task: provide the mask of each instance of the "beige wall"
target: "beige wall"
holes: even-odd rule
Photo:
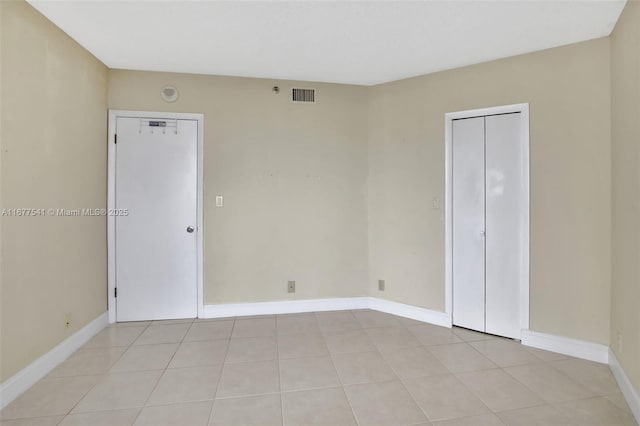
[[[1,208],[105,208],[106,180],[106,100],[107,68],[24,1],[1,1],[1,87],[0,100],[2,104],[1,163]],[[1,365],[0,380],[4,381],[106,310],[106,218],[22,217],[2,217],[1,257]],[[65,327],[65,314],[71,314],[71,327]]]
[[[440,311],[444,311],[444,114],[448,112],[525,102],[530,104],[531,219],[530,264],[530,326],[532,330],[607,344],[609,340],[610,276],[610,137],[609,38],[596,40],[372,87],[369,105],[369,192],[368,205],[369,227],[370,287],[372,295]],[[386,279],[386,292],[377,291],[377,279]],[[432,208],[433,197],[439,198],[442,207],[437,211]]]
[[[366,87],[313,83],[299,83],[242,78],[113,70],[110,74],[109,107],[117,109],[192,112],[205,113],[204,171],[205,283],[204,297],[207,304],[332,297],[360,296],[367,292],[367,234],[366,213],[367,141],[366,137],[367,91]],[[295,84],[316,89],[317,105],[291,104],[288,91]],[[160,89],[167,84],[175,85],[180,92],[180,99],[171,105],[160,98]],[[296,280],[296,294],[288,294],[285,287],[288,280]],[[224,208],[215,208],[215,195],[225,196]],[[270,89],[277,84],[283,90],[276,96]]]
[[[611,347],[637,390],[640,390],[640,319],[640,2],[629,0],[611,37],[612,139],[612,159],[613,241],[612,249],[613,269],[611,323]]]

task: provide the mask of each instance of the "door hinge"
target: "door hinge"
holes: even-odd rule
[[[114,144],[117,144],[117,134],[114,134]]]
[[[114,288],[114,297],[117,297],[117,288],[118,287]]]

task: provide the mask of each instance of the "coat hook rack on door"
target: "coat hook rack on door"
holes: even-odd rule
[[[142,130],[146,128],[150,128],[153,134],[155,129],[161,129],[163,134],[165,134],[167,129],[173,129],[173,134],[178,134],[177,120],[168,119],[160,120],[140,119],[139,133],[142,133]]]

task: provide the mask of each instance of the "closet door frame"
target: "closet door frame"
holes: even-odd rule
[[[521,327],[523,331],[529,329],[529,274],[530,206],[529,179],[530,175],[529,158],[529,103],[517,104],[446,113],[445,117],[445,311],[451,325],[453,313],[453,188],[453,177],[452,134],[453,120],[460,119],[511,113],[520,113],[521,121],[521,137],[523,145],[522,171],[524,182],[523,193],[524,204],[521,212],[522,230],[522,251],[523,255],[522,264],[520,300],[521,304]]]

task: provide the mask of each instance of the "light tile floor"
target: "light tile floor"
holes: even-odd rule
[[[610,426],[636,424],[608,366],[530,348],[513,341],[458,328],[448,329],[369,310],[360,310],[213,320],[186,320],[120,324],[108,327],[0,413],[1,426],[65,426],[76,425],[97,426],[154,425],[201,426],[210,425],[472,425],[587,425]]]

